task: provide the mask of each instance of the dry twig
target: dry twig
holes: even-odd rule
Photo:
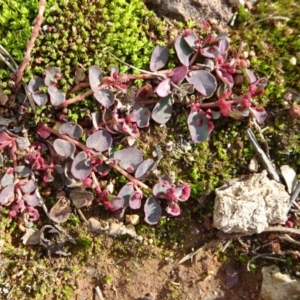
[[[99,299],[100,300],[104,300],[104,298],[99,286],[96,286],[95,290],[97,295]]]
[[[27,43],[27,48],[24,57],[23,61],[18,70],[16,76],[16,80],[15,82],[17,87],[20,83],[21,83],[25,68],[29,64],[31,56],[30,55],[32,50],[34,46],[35,41],[37,38],[39,34],[40,28],[41,30],[41,25],[43,21],[43,16],[45,8],[46,2],[46,0],[40,0],[38,12],[38,15],[36,19],[36,23],[33,29],[31,38]]]
[[[262,19],[249,24],[250,25],[248,25],[244,28],[248,28],[253,25],[259,23],[270,20],[278,20],[289,21],[290,19],[290,18],[282,16],[269,16],[271,17],[267,17]]]
[[[256,138],[251,129],[247,129],[246,132],[246,134],[248,138],[255,150],[258,156],[268,173],[275,181],[280,182],[281,182],[279,176],[274,168],[272,163],[267,156],[263,150],[258,143],[257,139]]]

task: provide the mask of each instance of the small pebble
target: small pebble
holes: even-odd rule
[[[297,61],[295,57],[291,57],[289,61],[291,65],[296,65],[297,63]]]

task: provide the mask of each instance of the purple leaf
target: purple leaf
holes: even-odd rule
[[[249,109],[239,110],[237,107],[233,106],[231,107],[231,111],[228,116],[236,120],[239,120],[244,118],[248,116],[249,116]]]
[[[194,84],[195,89],[203,95],[208,97],[212,95],[215,91],[217,87],[217,83],[216,79],[211,73],[204,70],[197,70],[195,71],[191,71],[186,78],[188,82]]]
[[[160,99],[160,100],[155,106],[152,112],[151,116],[153,120],[160,124],[164,124],[168,122],[171,117],[173,109],[172,104],[171,97],[170,95],[168,96]]]
[[[94,92],[94,96],[97,101],[104,107],[107,108],[113,105],[115,98],[114,99],[114,94],[111,90],[105,89],[101,89],[103,90],[98,90]]]
[[[141,192],[137,191],[136,191],[130,196],[129,201],[129,205],[131,209],[139,209],[141,206],[141,201],[143,194]]]
[[[137,126],[140,128],[144,128],[149,126],[149,122],[151,114],[151,113],[148,107],[141,107],[140,105],[136,104],[132,107],[132,109],[129,115],[129,116],[132,122],[136,122]]]
[[[256,92],[257,92],[264,89],[267,85],[267,79],[265,78],[259,78],[254,84],[257,88]]]
[[[23,195],[23,200],[28,204],[26,205],[32,206],[36,206],[40,204],[41,199],[39,195],[40,194],[35,193],[31,195],[27,194]]]
[[[14,195],[14,184],[10,184],[5,187],[4,187],[0,193],[0,205],[5,206],[9,205],[10,204],[14,201],[15,196]]]
[[[141,181],[145,181],[149,175],[149,171],[152,167],[154,164],[154,160],[152,159],[148,159],[144,161],[138,166],[138,167],[135,173],[135,178],[136,178]]]
[[[217,46],[215,45],[207,47],[201,49],[201,51],[200,51],[202,55],[208,58],[216,58],[219,54],[219,50]]]
[[[222,82],[219,86],[216,93],[217,97],[220,97],[225,93],[229,94],[230,88],[226,83]]]
[[[254,107],[249,107],[250,112],[252,113],[259,123],[260,123],[264,122],[267,117],[267,112],[264,110],[266,109]]]
[[[169,53],[167,48],[162,46],[158,46],[160,45],[156,46],[152,54],[150,62],[150,70],[155,72],[158,70],[163,68],[167,62],[169,57]]]
[[[14,169],[10,167],[8,167],[4,175],[1,179],[1,186],[4,187],[9,186],[7,185],[13,184],[15,178],[14,173]]]
[[[84,151],[82,151],[78,153],[73,161],[71,168],[71,172],[73,176],[77,179],[84,179],[89,176],[90,173],[92,169],[92,165],[90,160],[87,155]]]
[[[144,217],[145,222],[151,225],[153,225],[157,224],[161,216],[162,212],[162,210],[160,204],[156,201],[154,197],[149,197],[146,201],[144,206],[145,218]]]
[[[28,89],[31,94],[32,92],[32,96],[35,103],[39,106],[45,105],[47,103],[48,99],[48,95],[43,93],[39,93],[40,88],[44,86],[44,82],[43,78],[39,77],[35,77],[31,79],[28,84]]]
[[[185,40],[183,36],[180,36],[176,39],[175,44],[175,48],[178,58],[183,65],[188,66],[189,66],[189,59],[193,52],[193,51],[189,46]]]
[[[95,111],[97,112],[93,112],[91,113],[92,121],[93,125],[96,130],[100,129],[99,128],[98,124],[100,124],[101,120],[101,116],[99,111]]]
[[[3,131],[0,131],[0,144],[2,144],[6,142],[14,140],[8,135],[8,134]]]
[[[160,177],[159,178],[159,183],[163,185],[165,185],[169,187],[171,187],[172,183],[172,179],[169,177],[165,175]]]
[[[79,139],[83,134],[83,130],[81,126],[75,123],[71,122],[66,122],[68,123],[63,123],[60,127],[58,131],[60,132],[58,133],[65,135],[65,134],[75,139]]]
[[[188,72],[188,67],[186,66],[179,66],[181,67],[174,68],[169,76],[170,77],[172,82],[176,84],[180,84],[184,79],[186,76]]]
[[[176,187],[174,191],[174,195],[176,196],[177,200],[182,201],[187,201],[189,199],[191,190],[190,185],[186,183],[179,187]]]
[[[49,87],[50,86],[55,83],[57,83],[57,79],[61,76],[60,69],[56,67],[48,67],[50,68],[46,68],[45,73],[45,77],[44,81],[45,85]]]
[[[135,172],[135,171],[139,165],[143,160],[142,152],[139,150],[135,148],[126,148],[128,149],[123,149],[115,152],[113,156],[113,157],[120,165],[120,166],[128,172],[131,173]]]
[[[232,88],[234,84],[233,76],[229,73],[228,73],[226,69],[216,69],[216,72],[218,76],[223,82],[227,84]]]
[[[42,106],[46,104],[48,100],[48,95],[46,94],[32,94],[33,99],[35,103],[39,106]]]
[[[245,71],[245,75],[246,75],[248,79],[251,84],[257,81],[257,79],[254,73],[250,70],[246,68]]]
[[[124,132],[128,134],[134,139],[138,136],[139,131],[136,124],[131,123],[127,124],[125,120],[122,124],[122,129],[121,127],[122,132]]]
[[[114,67],[116,66],[112,67],[111,66],[110,73],[110,77],[116,80],[118,76],[119,72],[119,71],[118,67]]]
[[[157,198],[161,198],[165,199],[166,197],[167,190],[171,187],[171,184],[167,181],[163,181],[165,182],[160,182],[154,185],[153,190],[153,195],[157,197]]]
[[[164,79],[161,83],[160,81],[160,83],[156,88],[155,92],[161,97],[165,97],[169,95],[170,91],[170,85],[171,79],[169,78]]]
[[[41,128],[38,128],[37,132],[40,137],[46,140],[51,134],[49,131],[44,128],[40,127]]]
[[[96,167],[97,172],[101,175],[99,176],[104,176],[108,175],[108,174],[111,169],[112,168],[107,165],[108,164],[102,163],[100,166],[99,163]]]
[[[100,130],[96,132],[95,132],[87,138],[86,145],[89,148],[95,149],[95,150],[99,152],[103,152],[109,149],[109,148],[112,144],[112,137],[110,133],[106,131]]]
[[[59,155],[64,158],[71,157],[72,157],[75,152],[76,148],[76,147],[72,142],[63,140],[63,139],[58,138],[54,141],[53,145],[54,149],[58,155]]]
[[[174,216],[176,216],[180,215],[181,212],[180,209],[179,205],[175,202],[171,202],[171,200],[168,204],[167,209],[166,207],[166,211],[169,215],[170,214]]]
[[[112,207],[108,208],[112,211],[114,211],[124,207],[124,199],[121,197],[112,195],[108,195],[107,197],[109,201],[112,206]]]
[[[48,88],[48,92],[50,96],[50,100],[52,105],[54,106],[58,106],[64,102],[67,95],[54,86],[49,86]]]
[[[200,143],[206,140],[213,129],[214,127],[213,123],[209,120],[206,117],[203,113],[195,111],[193,111],[189,114],[188,119],[188,125],[192,141],[195,143]]]
[[[195,50],[197,50],[199,47],[199,43],[200,41],[197,35],[192,31],[190,31],[189,34],[184,36],[184,39],[185,41],[190,47],[191,48]],[[198,42],[198,46],[197,44]]]
[[[227,53],[227,52],[229,48],[229,42],[227,38],[222,38],[221,40],[220,38],[219,44],[219,48],[218,46],[220,54],[222,54],[222,55],[226,53]]]
[[[97,66],[94,65],[89,68],[89,81],[91,89],[95,92],[98,90],[98,87],[101,83],[103,77],[101,68]]]
[[[44,86],[44,79],[40,77],[35,77],[31,78],[31,79],[28,84],[28,89],[30,93],[35,94],[35,92],[39,91],[40,88]]]
[[[26,194],[30,194],[33,193],[33,192],[36,188],[36,184],[34,180],[30,179],[32,180],[30,180],[25,184],[21,186],[21,191]]]
[[[128,207],[129,205],[129,201],[130,197],[135,191],[132,183],[131,182],[124,185],[119,192],[117,196],[120,197],[122,197],[124,200],[124,207]]]
[[[24,178],[29,176],[31,174],[31,170],[28,167],[24,166],[18,166],[14,168],[14,171],[20,175],[20,176]]]

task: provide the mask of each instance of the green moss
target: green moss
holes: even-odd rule
[[[254,50],[255,56],[250,58],[251,66],[257,75],[268,77],[269,83],[263,97],[263,101],[264,105],[268,105],[274,107],[282,107],[283,102],[281,101],[283,93],[289,88],[297,88],[300,81],[300,76],[297,68],[288,62],[291,57],[296,57],[300,49],[300,40],[299,36],[300,30],[300,13],[294,0],[285,0],[283,1],[267,1],[258,3],[255,12],[250,14],[244,8],[240,8],[237,20],[241,25],[242,30],[238,31],[238,34],[232,36],[234,42],[246,42],[247,45],[246,50]],[[288,21],[272,19],[272,16],[285,16],[291,20]],[[256,21],[265,19],[263,18],[270,18],[254,25],[245,29],[245,23],[250,24]]]

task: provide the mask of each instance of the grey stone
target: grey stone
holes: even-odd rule
[[[225,0],[192,0],[194,1],[186,0],[145,0],[146,5],[151,9],[155,11],[159,16],[164,16],[178,20],[182,21],[193,20],[196,22],[202,20],[207,20],[214,19],[222,25],[228,24],[233,14],[231,5]]]
[[[282,274],[277,266],[273,265],[274,266],[264,267],[262,268],[263,280],[261,290],[261,295],[262,299],[267,300],[285,300],[300,299],[300,279],[292,279],[289,274]]]
[[[287,214],[289,207],[289,202],[290,196],[285,190],[285,186],[267,177],[267,172],[265,171],[245,178],[235,179],[234,181],[224,185],[216,190],[216,195],[213,218],[215,226],[219,229],[227,233],[241,233],[250,234],[263,232],[265,228],[271,225],[280,224],[284,223],[287,219]]]

